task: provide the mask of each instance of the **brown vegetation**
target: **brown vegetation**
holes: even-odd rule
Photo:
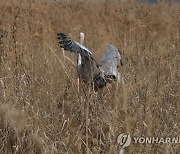
[[[1,0],[0,5],[0,112],[1,116],[0,121],[0,153],[92,153],[118,153],[118,146],[116,141],[119,134],[123,132],[130,132],[131,136],[139,136],[174,137],[180,134],[179,78],[180,40],[180,19],[179,4],[170,4],[161,3],[156,5],[138,4],[133,2],[125,3],[114,2],[80,1],[64,2],[40,1]],[[125,84],[120,84],[116,89],[114,84],[107,87],[96,94],[92,91],[82,84],[80,93],[78,93],[76,84],[77,74],[76,70],[72,64],[64,58],[61,50],[56,39],[56,32],[64,32],[70,34],[70,36],[77,40],[80,32],[85,32],[85,44],[94,54],[96,58],[102,54],[105,43],[112,43],[122,51],[124,66],[120,68]],[[125,150],[129,153],[178,153],[180,150],[179,144],[132,144]],[[66,53],[66,55],[76,62],[76,58],[74,54]]]

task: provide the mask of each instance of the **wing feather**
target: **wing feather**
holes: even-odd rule
[[[93,55],[91,51],[90,51],[84,46],[77,42],[73,40],[66,34],[62,33],[58,33],[58,35],[57,33],[59,42],[61,48],[64,48],[64,50],[72,52],[79,53],[83,56],[86,56],[84,57],[94,59],[93,56]]]
[[[110,44],[106,46],[105,51],[100,59],[98,63],[98,66],[103,73],[105,77],[112,77],[114,79],[118,80],[119,78],[118,66],[119,66],[121,59],[121,57],[119,53],[117,48],[112,45],[111,46]]]

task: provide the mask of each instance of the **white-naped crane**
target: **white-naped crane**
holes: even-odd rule
[[[114,46],[110,44],[108,44],[105,48],[105,50],[101,58],[97,61],[95,60],[93,55],[91,51],[84,46],[83,47],[84,39],[84,33],[80,33],[80,43],[77,42],[73,40],[66,34],[62,33],[58,33],[58,40],[60,44],[60,47],[67,51],[73,52],[77,54],[77,69],[79,76],[79,77],[84,83],[93,85],[95,90],[96,90],[103,87],[108,83],[112,82],[112,80],[119,82],[120,80],[120,74],[118,70],[119,65],[122,65],[122,61],[121,56],[118,49]]]

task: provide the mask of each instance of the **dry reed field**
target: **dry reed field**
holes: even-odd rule
[[[180,78],[179,74],[180,58],[180,4],[164,3],[155,4],[137,3],[130,1],[126,2],[70,0],[68,1],[53,1],[31,0],[27,1],[17,0],[1,0],[0,5],[0,153],[5,154],[47,154],[102,153],[113,154],[118,153],[118,148],[117,139],[118,135],[124,132],[128,132],[133,136],[139,137],[143,136],[148,137],[173,137],[180,136],[180,109],[179,86]],[[80,32],[85,32],[85,46],[89,48],[94,54],[95,58],[99,58],[103,52],[104,48],[107,43],[113,43],[122,53],[123,61],[124,65],[119,70],[124,80],[124,85],[122,82],[116,87],[116,83],[110,84],[96,93],[86,85],[81,82],[80,91],[78,94],[76,80],[78,76],[75,66],[63,56],[63,52],[58,43],[56,33],[63,32],[69,34],[73,39],[78,41]],[[125,149],[125,153],[134,154],[178,154],[180,151],[180,144],[148,144],[132,143]],[[64,53],[68,57],[76,64],[76,55],[68,52]]]

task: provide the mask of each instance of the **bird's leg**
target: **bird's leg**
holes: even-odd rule
[[[77,80],[77,84],[78,92],[79,93],[80,84],[80,80],[78,76]]]
[[[111,94],[110,88],[113,86],[109,84],[107,86],[108,93]]]
[[[64,63],[65,61],[65,52],[63,48],[63,53]]]

